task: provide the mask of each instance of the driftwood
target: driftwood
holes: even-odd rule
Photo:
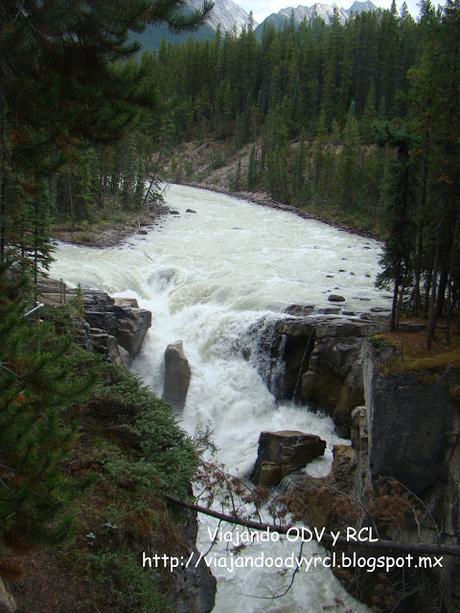
[[[409,553],[419,555],[425,554],[436,556],[453,556],[460,557],[460,547],[456,546],[417,543],[411,544],[400,543],[388,540],[379,540],[375,542],[367,541],[352,541],[348,540],[344,537],[339,536],[334,544],[373,550],[383,550],[389,553]],[[276,532],[280,534],[289,534],[294,535],[294,530],[299,529],[299,538],[301,538],[301,528],[291,525],[280,526],[266,523],[247,520],[234,515],[227,514],[195,504],[187,502],[169,494],[165,494],[165,498],[170,502],[196,512],[204,514],[226,522],[256,530]],[[325,533],[321,539],[321,543],[328,545],[333,545],[333,537],[329,534]]]

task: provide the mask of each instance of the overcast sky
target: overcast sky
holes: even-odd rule
[[[251,10],[253,11],[255,20],[260,23],[266,17],[270,14],[277,12],[281,9],[291,6],[297,6],[300,4],[306,6],[310,6],[314,4],[315,0],[285,0],[234,0],[240,5],[249,12]],[[415,17],[418,13],[417,4],[417,0],[406,0],[410,11]],[[375,5],[384,8],[389,8],[392,0],[372,0]],[[351,5],[353,0],[347,1],[335,1],[338,5],[348,9]],[[326,4],[333,4],[335,0],[318,0]],[[402,0],[397,0],[398,7],[402,4]]]

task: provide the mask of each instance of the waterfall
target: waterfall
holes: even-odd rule
[[[315,476],[327,474],[331,464],[333,444],[345,442],[335,435],[332,420],[320,413],[314,413],[289,401],[279,401],[285,394],[279,387],[284,375],[283,357],[286,339],[278,335],[277,347],[272,352],[276,323],[288,316],[281,313],[290,304],[312,303],[320,307],[328,307],[327,294],[338,286],[347,299],[346,308],[358,311],[365,306],[388,307],[389,299],[372,284],[379,269],[380,245],[312,220],[304,220],[286,212],[262,207],[224,195],[182,186],[171,186],[166,193],[166,202],[181,213],[164,220],[162,227],[144,236],[132,237],[120,246],[102,250],[58,244],[50,274],[72,284],[102,289],[116,295],[137,298],[139,305],[152,311],[153,323],[133,368],[158,396],[162,393],[164,350],[169,343],[181,339],[193,373],[181,424],[192,435],[197,427],[210,426],[219,451],[218,458],[232,473],[245,477],[256,460],[258,436],[262,430],[292,429],[320,435],[328,443],[325,455],[308,465],[306,471]],[[280,600],[265,599],[289,584],[289,573],[269,567],[234,569],[231,574],[224,567],[212,569],[218,580],[216,613],[289,612],[302,610],[314,613],[333,606],[335,611],[367,611],[352,599],[328,569],[299,573],[291,590]],[[261,553],[285,557],[293,552],[292,545],[282,540],[278,543],[258,543],[241,551],[238,556],[254,559]],[[209,518],[200,518],[199,548],[206,552],[210,545],[209,528],[215,528],[218,523]],[[218,543],[209,554],[224,559],[231,555],[225,544]],[[318,544],[305,544],[304,556],[323,551]],[[341,258],[347,256],[347,271],[339,272],[345,266]],[[198,212],[192,215],[185,213],[188,207]],[[261,338],[265,335],[265,350]]]

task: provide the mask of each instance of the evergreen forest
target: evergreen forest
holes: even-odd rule
[[[238,159],[239,151],[247,151],[245,163],[237,162],[227,184],[235,191],[266,191],[276,200],[321,214],[324,219],[343,221],[387,239],[380,284],[394,288],[393,327],[402,311],[430,318],[429,344],[439,317],[450,318],[458,304],[460,276],[459,263],[460,83],[460,3],[452,0],[438,9],[423,0],[417,20],[408,11],[406,5],[358,15],[342,24],[337,13],[329,26],[321,20],[296,25],[292,19],[280,30],[268,25],[259,39],[250,25],[239,37],[218,33],[212,42],[190,41],[179,47],[164,43],[157,55],[144,55],[141,64],[154,81],[162,83],[161,96],[173,127],[174,142],[197,140],[224,142],[223,152],[209,160],[211,170],[225,164],[226,156]],[[184,180],[193,178],[193,169],[173,159],[173,174]]]

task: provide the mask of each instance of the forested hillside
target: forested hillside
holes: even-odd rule
[[[162,83],[163,103],[169,107],[176,142],[193,140],[220,141],[219,154],[209,161],[209,171],[225,165],[227,159],[238,160],[239,148],[250,145],[250,153],[233,165],[227,186],[234,190],[266,190],[274,198],[338,220],[352,220],[356,226],[370,228],[388,238],[381,283],[394,283],[395,295],[393,321],[396,325],[398,305],[407,307],[417,314],[431,314],[431,327],[441,315],[449,316],[457,302],[459,281],[458,260],[459,217],[460,51],[460,6],[457,0],[452,0],[436,12],[429,2],[422,3],[420,17],[415,21],[405,6],[357,15],[342,24],[337,13],[329,27],[320,20],[296,26],[292,19],[281,31],[267,25],[259,41],[251,27],[237,38],[217,34],[213,42],[189,42],[179,48],[164,44],[156,56],[144,56],[142,64],[153,80]],[[193,161],[172,160],[170,173],[183,180],[200,179],[193,174]]]

